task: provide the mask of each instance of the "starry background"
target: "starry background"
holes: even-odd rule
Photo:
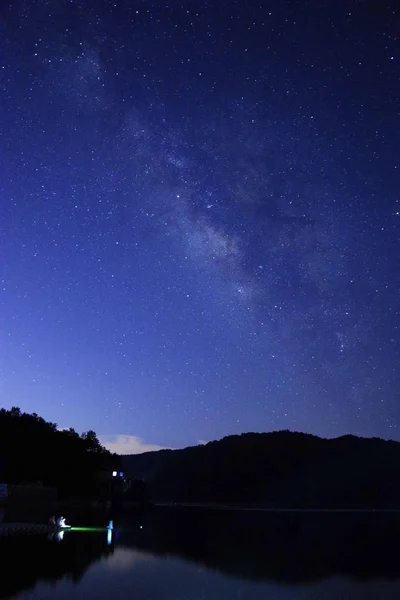
[[[396,2],[284,0],[266,2],[205,0],[160,2],[124,0],[20,0],[0,5],[1,365],[1,406],[13,405],[79,431],[92,428],[115,450],[136,451],[159,446],[180,447],[244,431],[299,430],[329,437],[346,433],[400,439],[400,339],[400,200],[400,71],[399,8]]]

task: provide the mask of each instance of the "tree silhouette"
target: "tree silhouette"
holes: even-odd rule
[[[61,496],[74,495],[100,494],[97,482],[99,472],[117,470],[120,465],[119,458],[106,450],[100,443],[95,432],[91,429],[80,436],[74,429],[58,430],[55,423],[47,422],[35,413],[31,415],[23,412],[17,406],[8,411],[0,409],[0,463],[2,467],[2,480],[8,483],[34,483],[41,482],[45,485],[56,486]]]
[[[104,453],[105,449],[100,443],[98,439],[97,435],[94,430],[90,430],[85,432],[81,435],[81,439],[84,441],[86,450],[89,452]]]

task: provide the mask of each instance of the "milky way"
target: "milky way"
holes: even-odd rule
[[[399,42],[394,25],[399,9],[389,3],[378,10],[356,1],[324,6],[312,1],[301,7],[295,2],[213,4],[206,2],[158,4],[143,2],[19,2],[1,9],[1,162],[2,404],[37,412],[63,426],[97,430],[104,440],[123,440],[127,449],[183,446],[241,431],[300,430],[328,436],[350,433],[398,438],[399,402],[399,140]]]

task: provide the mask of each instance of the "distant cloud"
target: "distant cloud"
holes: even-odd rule
[[[152,451],[156,451],[166,449],[165,447],[154,444],[146,443],[141,437],[130,435],[119,434],[115,435],[99,435],[100,442],[111,452],[119,454],[139,454]]]
[[[198,445],[206,445],[208,442],[205,440],[198,440]]]

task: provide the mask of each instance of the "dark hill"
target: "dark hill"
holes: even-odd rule
[[[228,437],[200,446],[190,447],[180,450],[169,450],[122,457],[125,471],[130,477],[143,479],[147,483],[151,499],[157,501],[253,504],[275,507],[328,507],[400,508],[400,484],[397,476],[400,471],[400,443],[376,438],[360,438],[350,435],[332,439],[324,439],[308,434],[285,431],[268,433],[248,433]]]
[[[61,497],[71,496],[75,497],[88,495],[99,496],[99,488],[109,487],[98,483],[98,474],[104,471],[110,473],[120,465],[119,457],[110,454],[100,443],[94,431],[90,430],[80,435],[72,429],[58,431],[56,423],[46,422],[40,415],[23,413],[17,406],[10,410],[0,409],[0,482],[11,484],[40,484],[56,488]]]

